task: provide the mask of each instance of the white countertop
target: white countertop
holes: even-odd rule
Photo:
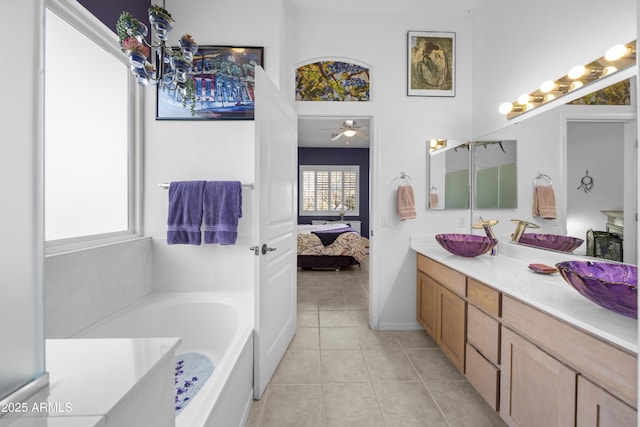
[[[121,338],[116,339],[46,339],[46,368],[49,373],[49,385],[21,404],[25,410],[17,409],[0,417],[0,427],[9,426],[13,427],[50,426],[99,427],[105,425],[104,419],[120,400],[131,393],[156,370],[161,360],[169,355],[173,358],[174,350],[180,344],[181,338]]]
[[[638,337],[637,320],[620,315],[599,306],[581,295],[558,274],[539,274],[528,270],[528,264],[535,263],[553,265],[558,262],[575,259],[584,259],[573,255],[552,252],[505,243],[498,243],[498,256],[484,255],[472,258],[461,257],[451,254],[437,244],[433,236],[411,236],[411,249],[437,261],[519,300],[529,304],[551,315],[633,353],[638,354]]]

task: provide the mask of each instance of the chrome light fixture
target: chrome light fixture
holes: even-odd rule
[[[560,78],[543,82],[539,88],[533,92],[520,95],[516,101],[502,103],[498,109],[500,113],[511,119],[523,113],[531,110],[601,78],[634,65],[636,61],[636,40],[624,45],[616,45],[611,48],[600,58],[588,64],[572,67],[566,75]]]
[[[172,91],[177,91],[183,101],[183,106],[190,102],[193,115],[195,103],[195,87],[191,74],[193,66],[193,56],[198,50],[198,46],[190,34],[184,34],[179,41],[179,49],[173,49],[167,45],[168,35],[173,27],[174,20],[170,13],[165,9],[163,1],[163,6],[153,5],[148,9],[149,22],[152,24],[156,41],[147,42],[148,29],[146,25],[126,11],[122,12],[117,22],[116,28],[122,50],[129,56],[130,69],[140,86],[157,85],[167,88]]]

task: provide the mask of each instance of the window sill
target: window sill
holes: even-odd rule
[[[123,236],[117,236],[101,239],[96,239],[89,241],[74,242],[67,244],[53,245],[45,248],[45,257],[84,251],[131,242],[152,238],[149,236],[143,236],[140,234],[128,234]]]

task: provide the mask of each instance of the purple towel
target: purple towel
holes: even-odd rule
[[[171,182],[169,189],[168,223],[167,240],[167,244],[184,244],[201,245],[201,227],[203,211],[203,190],[205,185],[205,181],[185,181],[183,182]]]
[[[242,215],[242,190],[241,183],[237,181],[211,181],[205,183],[203,200],[204,208],[204,239],[205,243],[221,244],[225,245],[230,244],[235,244],[237,237],[237,232],[238,220]]]

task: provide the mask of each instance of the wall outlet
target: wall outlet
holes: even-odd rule
[[[465,216],[459,216],[458,219],[458,227],[460,228],[464,228],[466,223],[466,220]]]

